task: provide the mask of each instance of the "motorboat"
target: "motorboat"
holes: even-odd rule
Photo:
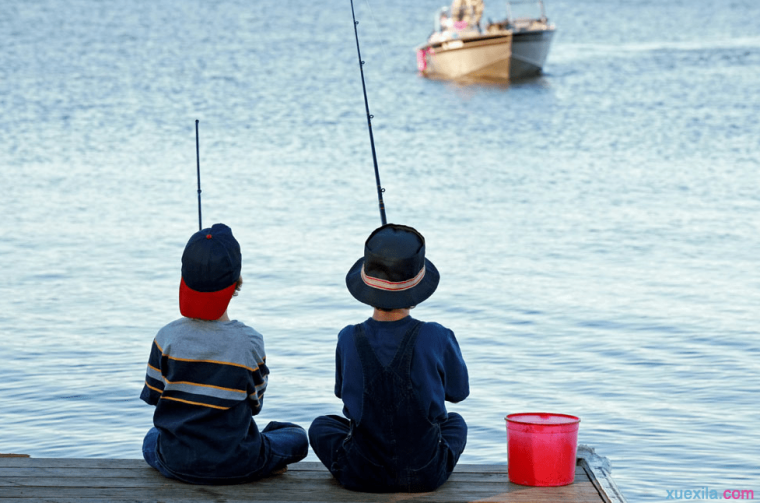
[[[499,31],[504,30],[512,33],[511,58],[509,71],[511,80],[515,80],[535,76],[541,73],[548,54],[555,31],[555,26],[549,22],[546,16],[543,0],[522,0],[507,2],[507,18],[495,23],[488,23],[487,30]],[[521,17],[515,16],[513,6],[517,4],[531,4],[538,7],[540,11],[540,17],[525,16]]]
[[[443,7],[436,12],[434,30],[425,44],[416,48],[418,68],[423,76],[437,79],[503,81],[510,80],[510,63],[512,32],[495,26],[483,32],[478,24],[466,21],[455,21],[449,8]]]

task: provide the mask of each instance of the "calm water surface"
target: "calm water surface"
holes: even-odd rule
[[[438,2],[356,1],[367,86],[389,221],[414,225],[428,238],[428,256],[443,274],[438,292],[413,315],[452,327],[471,371],[471,397],[449,409],[462,413],[471,427],[463,463],[506,463],[505,414],[543,409],[581,416],[580,440],[611,460],[615,480],[630,501],[664,501],[668,490],[700,487],[760,490],[760,275],[757,264],[760,253],[760,1],[547,0],[547,12],[559,28],[542,77],[508,86],[461,86],[418,77],[413,48],[427,38]],[[332,390],[334,347],[338,330],[371,314],[344,289],[344,274],[361,253],[365,237],[380,223],[349,2],[275,2],[263,7],[239,0],[98,2],[94,0],[4,0],[0,6],[0,215],[0,452],[22,452],[37,457],[139,457],[142,437],[151,424],[152,408],[138,400],[151,341],[158,328],[179,316],[176,299],[182,248],[197,226],[194,120],[200,119],[204,225],[223,221],[232,227],[243,249],[245,286],[229,313],[264,333],[272,375],[261,421],[291,420],[307,427],[315,416],[341,410]],[[504,5],[489,1],[485,17],[503,18]]]

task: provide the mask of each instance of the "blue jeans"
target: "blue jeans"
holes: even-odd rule
[[[197,484],[234,484],[250,482],[266,476],[273,472],[305,458],[308,453],[308,440],[305,430],[301,427],[292,423],[271,421],[261,432],[265,454],[259,458],[254,471],[241,477],[219,478],[181,476],[174,473],[164,466],[157,453],[157,444],[160,432],[154,427],[150,429],[144,439],[143,446],[143,455],[146,462],[167,478],[181,480],[185,482]]]
[[[317,456],[333,475],[339,475],[342,470],[341,465],[345,458],[345,450],[347,438],[351,429],[350,423],[345,417],[334,415],[316,417],[309,429],[309,438],[312,448]],[[449,411],[447,421],[440,423],[441,436],[444,448],[448,451],[447,461],[444,473],[440,480],[430,481],[431,486],[425,490],[432,490],[443,483],[448,479],[465,448],[467,435],[467,426],[461,415]],[[363,484],[363,480],[349,480],[348,487],[354,489]],[[385,489],[375,489],[374,492],[385,492]],[[404,491],[401,489],[391,488],[395,490]],[[348,482],[344,480],[340,483]]]

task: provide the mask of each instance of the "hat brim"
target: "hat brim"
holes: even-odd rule
[[[206,320],[217,320],[224,314],[236,289],[237,282],[222,290],[211,292],[202,292],[191,289],[185,282],[183,277],[180,284],[179,296],[180,312],[184,317]]]
[[[429,260],[425,258],[425,274],[422,280],[414,287],[401,291],[389,291],[371,287],[364,282],[361,276],[361,271],[365,260],[363,256],[350,269],[346,277],[346,284],[351,295],[359,301],[370,306],[385,309],[401,309],[416,306],[431,296],[437,288],[440,278],[438,270]]]

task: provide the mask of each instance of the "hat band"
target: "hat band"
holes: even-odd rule
[[[363,265],[361,271],[361,278],[365,284],[373,288],[388,291],[395,291],[395,292],[408,290],[416,286],[421,282],[425,275],[426,270],[424,265],[419,273],[413,278],[399,282],[394,282],[369,276],[366,274]]]

